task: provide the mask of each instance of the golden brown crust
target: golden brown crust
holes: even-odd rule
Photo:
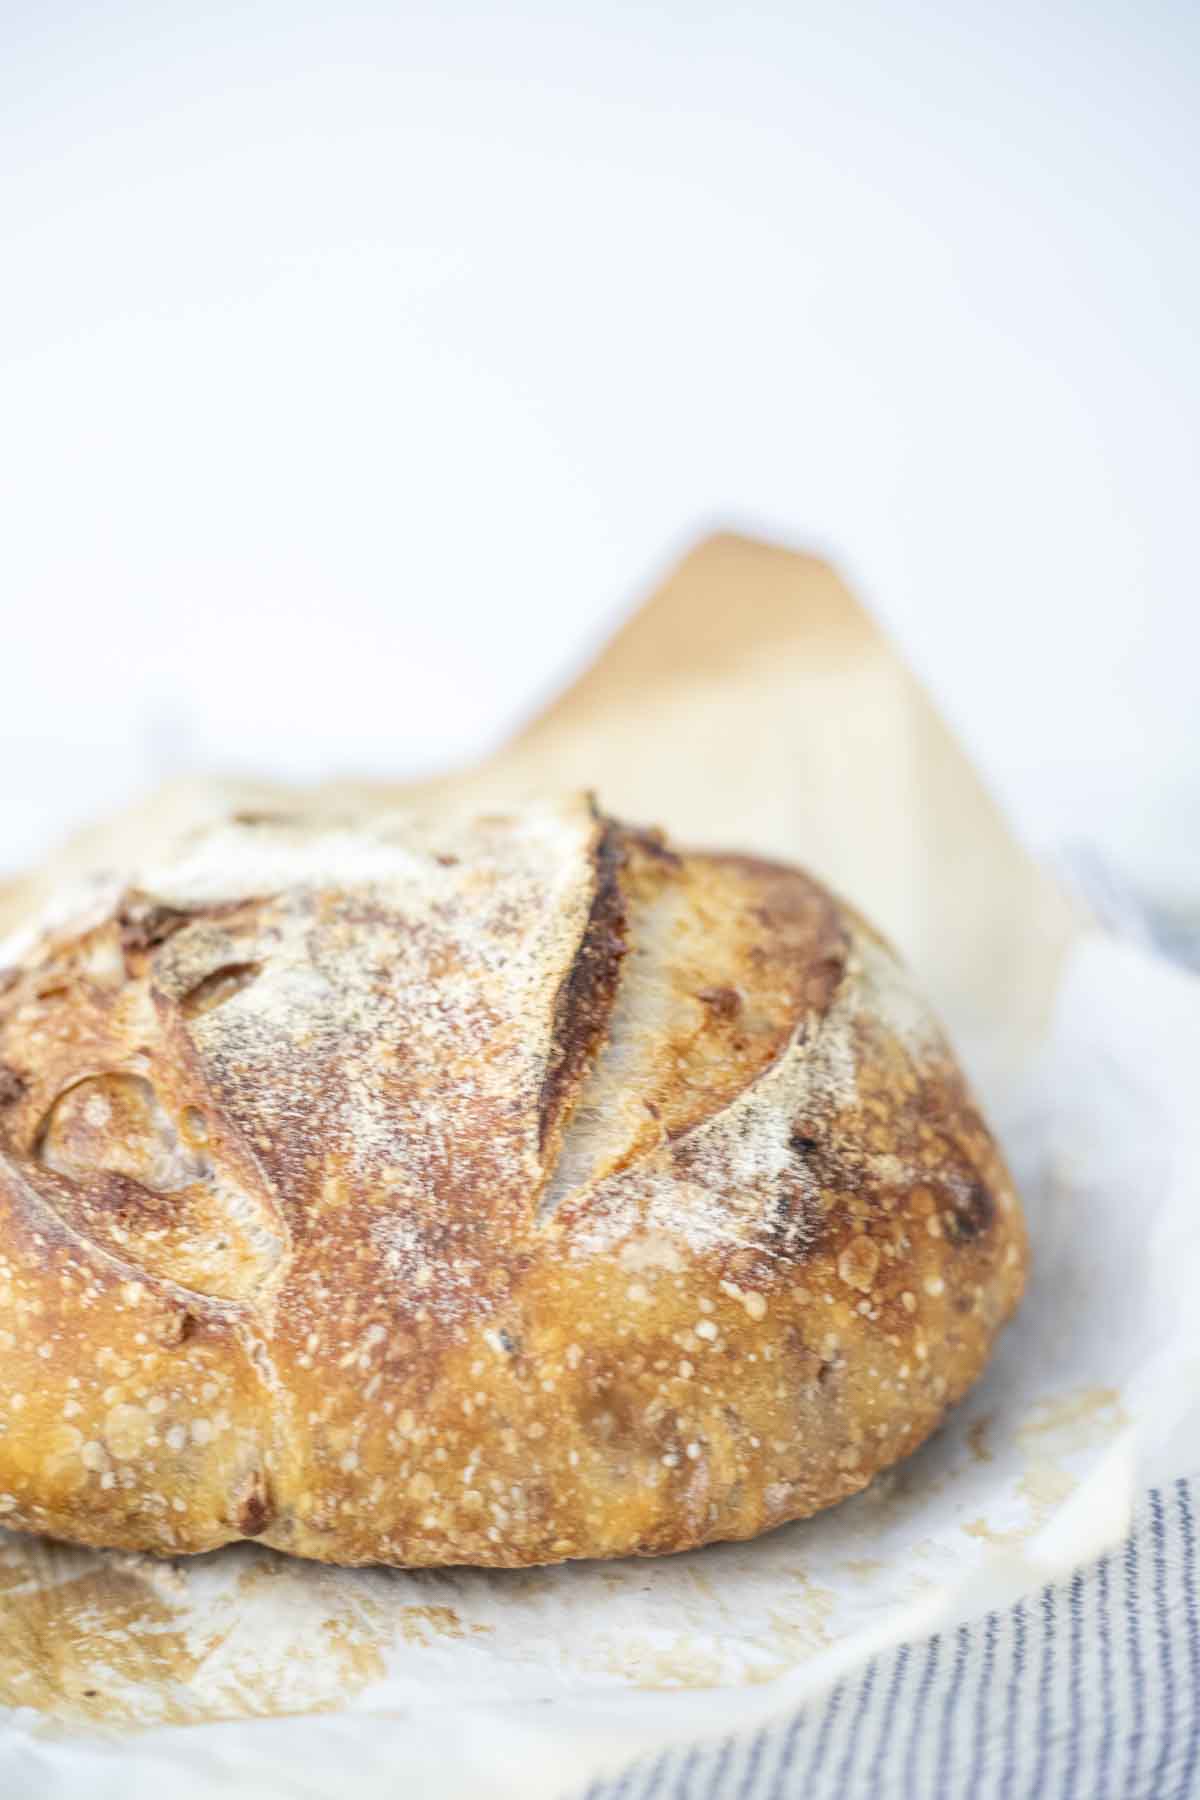
[[[4,1522],[84,1542],[181,1553],[248,1536],[324,1561],[509,1565],[670,1550],[751,1534],[833,1503],[922,1441],[974,1380],[1022,1288],[1026,1239],[1010,1181],[945,1042],[888,948],[858,917],[799,872],[746,858],[674,854],[657,836],[612,825],[580,801],[467,823],[385,815],[351,832],[289,820],[235,820],[26,946],[0,984],[0,1506]]]

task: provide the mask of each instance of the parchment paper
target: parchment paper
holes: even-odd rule
[[[1200,1450],[1200,1351],[1183,1296],[1200,1276],[1199,1133],[1192,1072],[1200,1063],[1200,983],[1084,931],[1059,894],[1019,849],[912,678],[828,568],[810,559],[730,537],[707,543],[674,574],[568,693],[471,781],[483,801],[548,787],[592,785],[612,811],[668,826],[677,839],[781,854],[808,864],[879,920],[915,964],[964,1051],[1027,1198],[1037,1262],[1033,1288],[985,1380],[932,1444],[853,1502],[754,1542],[665,1559],[513,1573],[321,1570],[248,1545],[177,1564],[77,1551],[12,1534],[0,1556],[0,1767],[26,1793],[326,1795],[554,1795],[653,1743],[742,1725],[792,1704],[877,1647],[1008,1600],[1120,1535],[1134,1488],[1167,1459]],[[108,861],[226,806],[270,797],[259,785],[201,784],[175,790],[69,851],[54,871]],[[323,789],[319,804],[344,813],[372,803],[373,790]],[[8,892],[9,924],[39,897],[38,877]]]

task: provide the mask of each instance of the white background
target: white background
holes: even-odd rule
[[[0,701],[0,864],[14,864],[151,778],[206,765],[299,773],[414,769],[485,746],[580,662],[676,550],[714,523],[761,529],[833,553],[904,646],[1034,842],[1090,837],[1162,891],[1200,887],[1200,620],[1197,603],[1200,9],[1185,3],[744,4],[322,5],[90,5],[10,0],[0,6]]]

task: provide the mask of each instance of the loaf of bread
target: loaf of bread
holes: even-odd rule
[[[757,1533],[835,1503],[922,1442],[977,1377],[1023,1286],[1027,1244],[1004,1164],[942,1035],[889,948],[857,914],[799,871],[736,855],[675,853],[658,833],[619,826],[581,797],[483,818],[239,816],[185,840],[154,864],[71,897],[0,956],[0,1523],[70,1540],[177,1555],[248,1537],[324,1562],[511,1565],[666,1552]]]

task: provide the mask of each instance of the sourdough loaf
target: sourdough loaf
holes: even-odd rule
[[[240,816],[190,837],[153,864],[74,896],[0,956],[0,1417],[0,1522],[81,1542],[180,1554],[251,1536],[295,1554],[341,1563],[516,1565],[682,1549],[757,1532],[837,1502],[922,1441],[977,1377],[1024,1281],[1025,1234],[1010,1180],[943,1036],[890,949],[855,912],[798,871],[738,855],[676,853],[659,834],[617,825],[581,796],[486,818]]]

